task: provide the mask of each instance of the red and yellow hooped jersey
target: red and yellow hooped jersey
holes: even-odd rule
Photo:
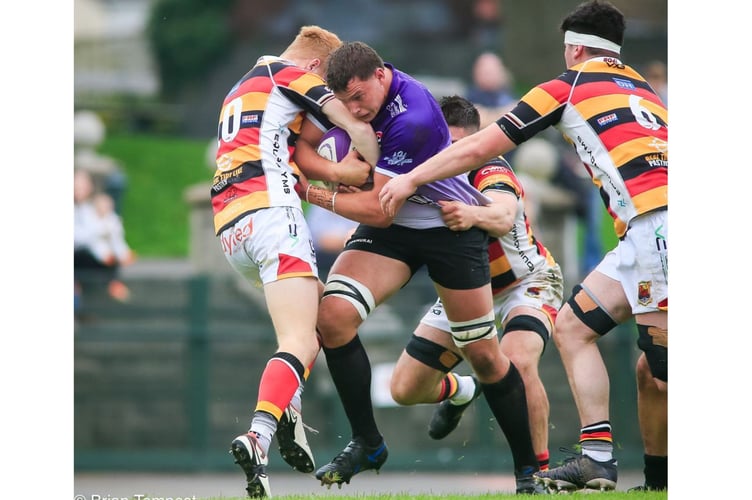
[[[617,59],[606,57],[598,57],[574,66],[557,78],[539,85],[529,91],[513,109],[496,122],[515,144],[520,144],[549,126],[555,126],[573,146],[600,192],[609,213],[614,219],[614,228],[617,236],[623,237],[631,220],[638,215],[668,207],[668,112],[664,104],[641,75]]]
[[[524,190],[508,162],[501,156],[487,162],[484,166],[469,173],[470,182],[475,188],[484,193],[490,190],[508,191],[517,197],[517,209],[512,229],[500,238],[490,238],[488,248],[492,290],[494,295],[498,294],[519,282],[523,278],[557,264],[546,247],[536,239],[524,211]]]
[[[300,171],[292,158],[304,118],[308,116],[320,122],[322,130],[331,125],[321,111],[321,106],[335,97],[319,76],[278,57],[263,56],[256,64],[230,91],[224,100],[219,119],[218,132],[217,169],[214,175],[211,196],[216,235],[251,211],[274,206],[287,206],[300,207],[300,201],[294,189]]]

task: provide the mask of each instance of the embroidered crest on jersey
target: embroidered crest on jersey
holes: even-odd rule
[[[398,151],[393,153],[391,157],[384,158],[389,165],[397,165],[399,166],[407,164],[410,164],[414,161],[406,156],[408,155],[403,151]]]
[[[638,303],[643,306],[649,305],[652,301],[651,291],[652,283],[651,281],[642,281],[638,283]]]
[[[394,100],[394,101],[388,104],[387,108],[392,118],[402,113],[407,111],[407,105],[403,103],[401,95],[397,95]]]

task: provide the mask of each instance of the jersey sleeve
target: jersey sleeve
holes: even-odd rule
[[[571,80],[575,75],[568,71],[559,77],[539,85],[535,87],[522,97],[515,107],[498,119],[496,123],[501,129],[515,144],[519,145],[549,127],[554,126],[560,121],[571,90]]]

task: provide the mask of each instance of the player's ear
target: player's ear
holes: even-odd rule
[[[314,71],[320,66],[321,62],[322,61],[318,58],[315,58],[311,59],[306,67],[306,69],[310,71]]]

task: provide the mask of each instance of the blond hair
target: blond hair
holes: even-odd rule
[[[337,35],[325,29],[315,25],[302,26],[298,34],[291,44],[283,52],[282,57],[292,60],[303,60],[320,59],[321,71],[325,74],[328,65],[329,57],[333,51],[342,45],[342,42]]]

